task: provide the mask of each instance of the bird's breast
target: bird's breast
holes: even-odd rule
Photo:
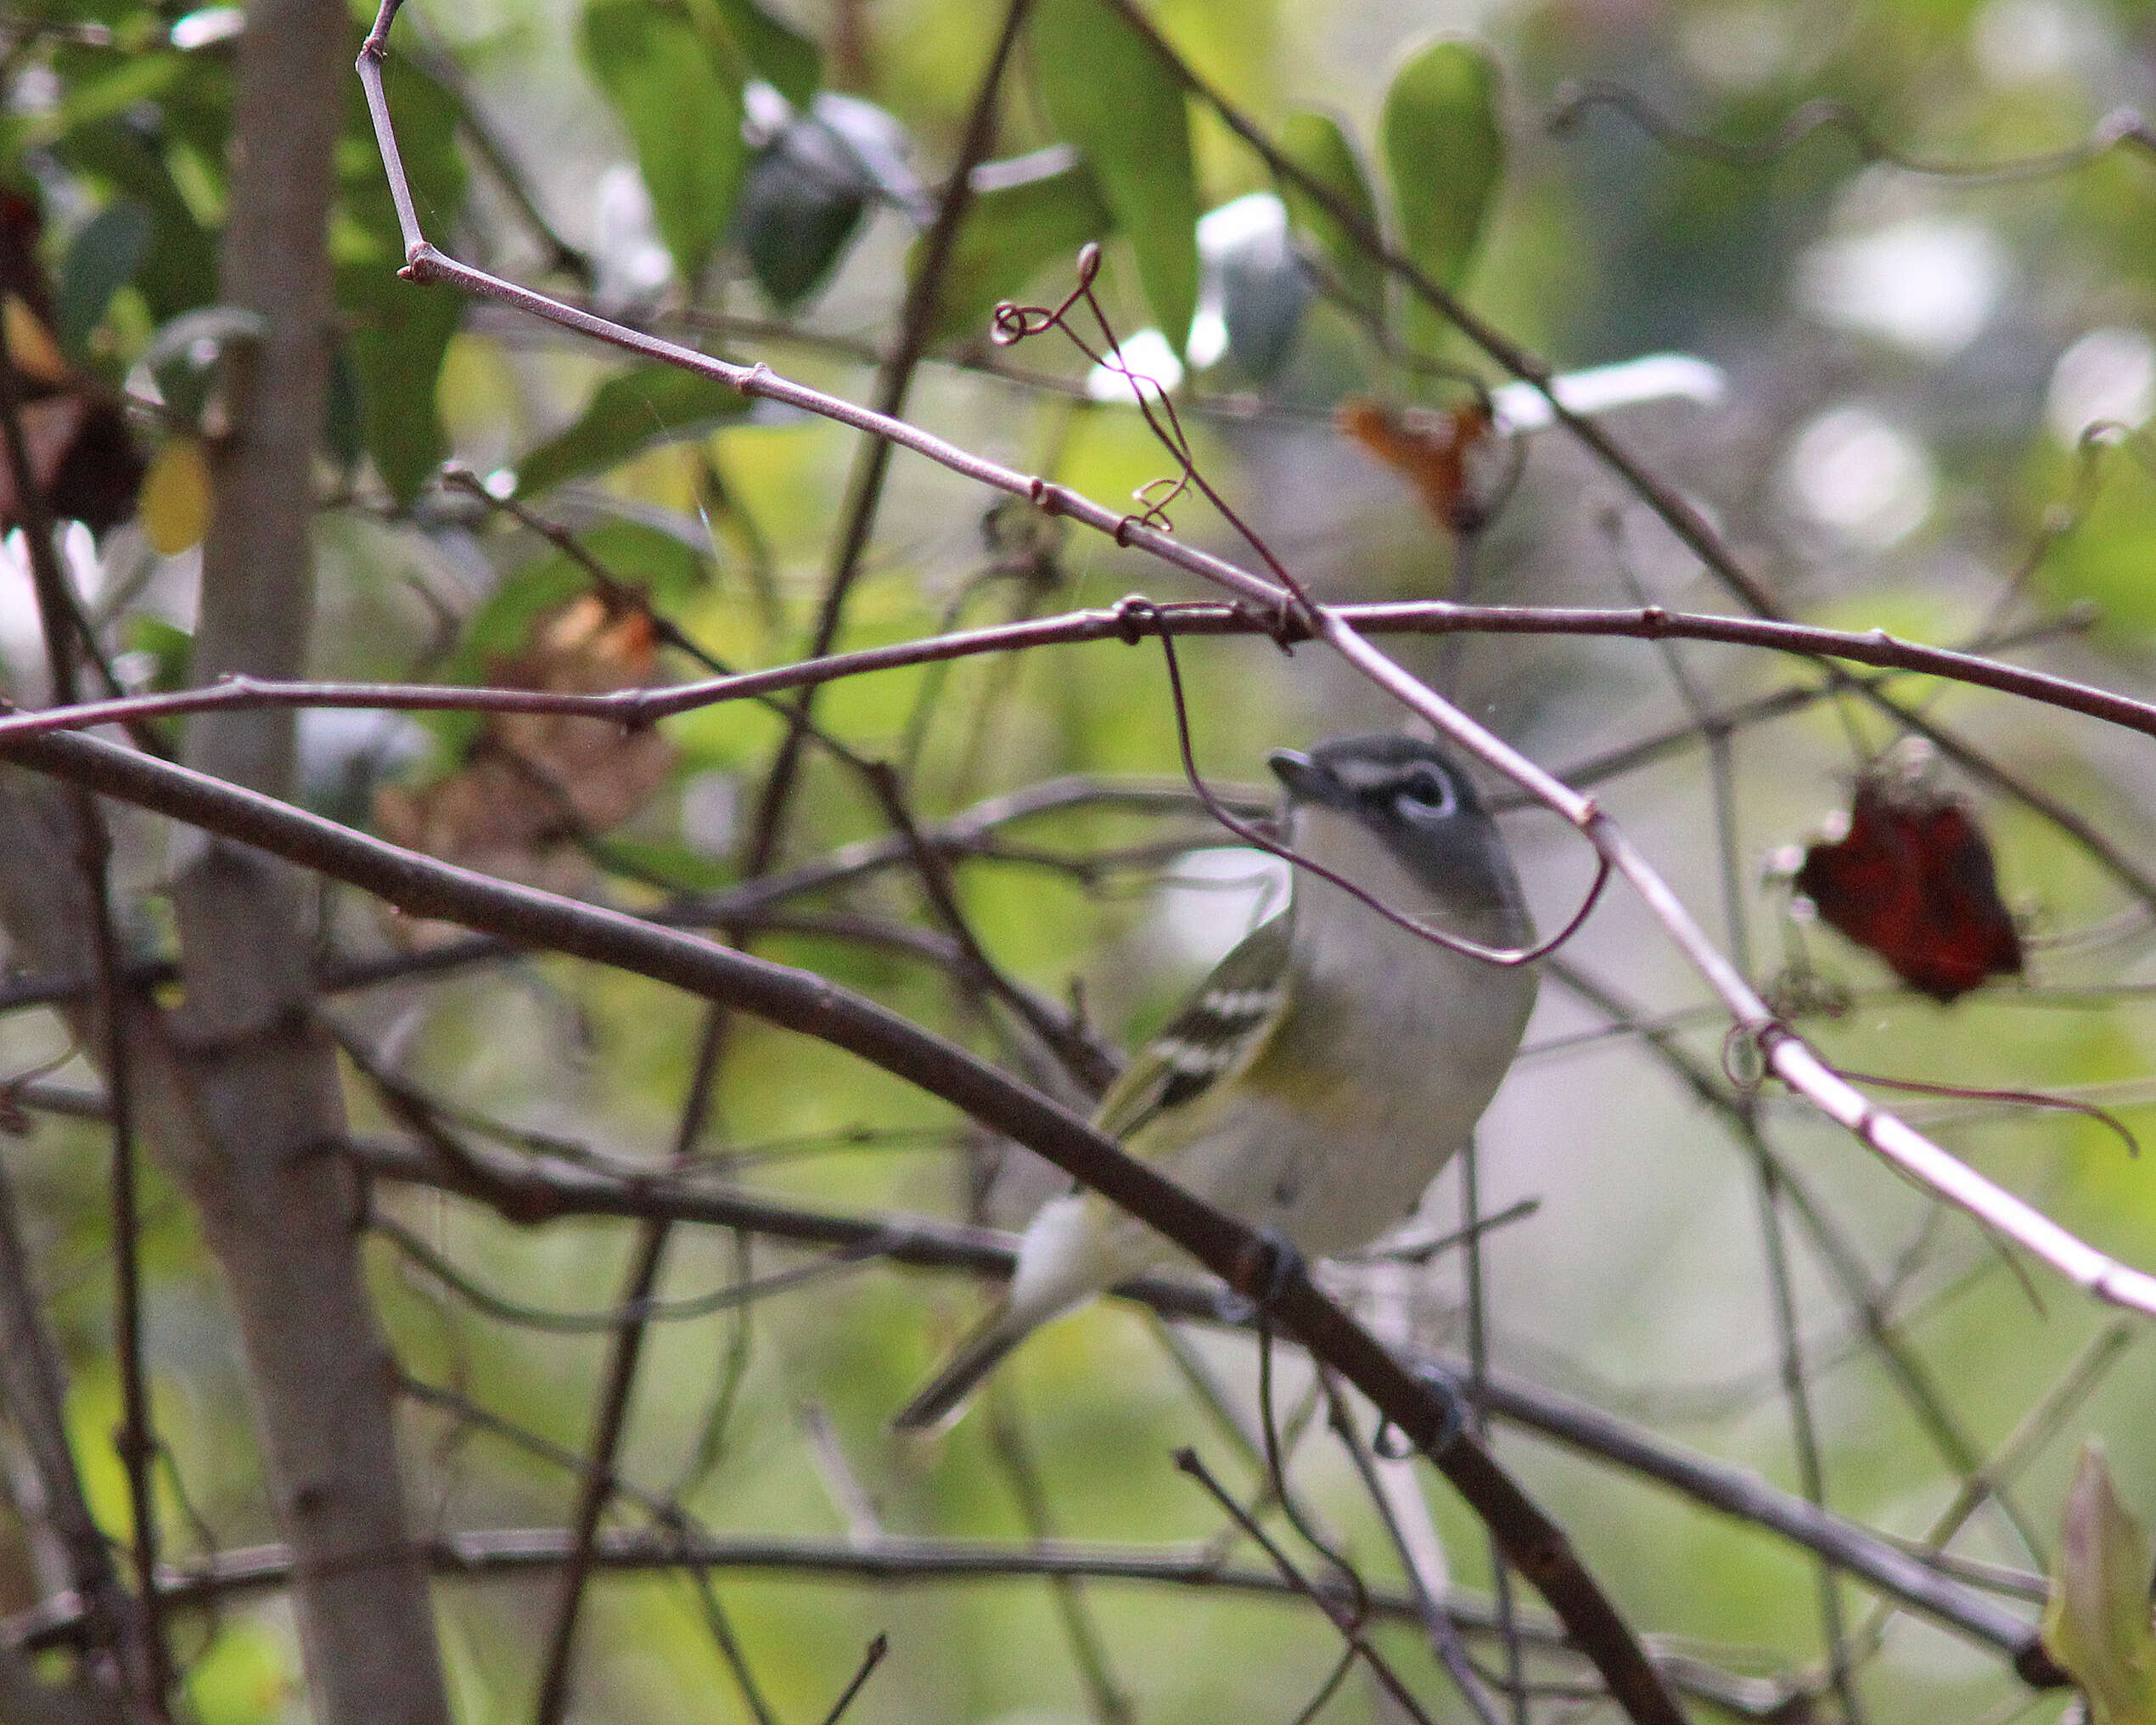
[[[1171,1172],[1193,1190],[1254,1225],[1276,1227],[1313,1257],[1360,1249],[1402,1221],[1470,1134],[1514,1057],[1534,999],[1536,979],[1525,968],[1502,969],[1434,947],[1401,959],[1395,949],[1352,975],[1312,973],[1263,1054],[1229,1087],[1202,1131],[1169,1159]]]

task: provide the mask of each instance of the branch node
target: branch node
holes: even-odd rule
[[[1147,632],[1147,624],[1159,628],[1161,620],[1159,606],[1144,594],[1134,593],[1125,596],[1113,607],[1112,615],[1119,638],[1126,645],[1140,645]]]

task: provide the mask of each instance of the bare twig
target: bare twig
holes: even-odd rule
[[[1353,1608],[1316,1587],[1206,1468],[1193,1449],[1178,1450],[1174,1459],[1178,1469],[1197,1481],[1245,1534],[1265,1553],[1289,1586],[1317,1603],[1338,1630],[1350,1652],[1363,1660],[1384,1691],[1418,1725],[1429,1725],[1428,1715],[1390,1665],[1370,1644],[1361,1628],[1360,1615],[1368,1594],[1358,1579],[1355,1583]],[[1302,1717],[1308,1717],[1318,1703],[1313,1702]],[[1331,1691],[1329,1683],[1321,1697]]]
[[[529,888],[483,879],[232,785],[82,736],[51,736],[16,742],[5,751],[20,763],[143,806],[372,891],[407,911],[618,966],[730,1004],[847,1049],[918,1085],[1040,1154],[1162,1233],[1235,1284],[1268,1256],[1259,1237],[1127,1155],[1083,1121],[946,1042],[826,980]],[[1681,1719],[1681,1711],[1632,1633],[1581,1565],[1561,1531],[1474,1441],[1456,1436],[1446,1400],[1415,1378],[1299,1272],[1272,1303],[1280,1322],[1361,1389],[1433,1461],[1505,1542],[1508,1554],[1542,1592],[1639,1725]]]
[[[1948,1576],[1928,1559],[1771,1486],[1747,1471],[1695,1455],[1619,1419],[1524,1380],[1493,1372],[1486,1390],[1491,1415],[1537,1431],[1595,1459],[1636,1470],[1694,1500],[1823,1555],[1881,1593],[2017,1660],[2031,1681],[2052,1682],[2032,1626]],[[1014,1261],[1014,1237],[990,1230],[915,1219],[856,1217],[817,1211],[695,1183],[629,1177],[571,1166],[544,1169],[494,1157],[469,1171],[446,1170],[412,1149],[362,1141],[350,1150],[374,1177],[444,1187],[490,1203],[512,1219],[530,1222],[552,1216],[668,1214],[681,1221],[755,1229],[789,1241],[836,1245],[881,1238],[893,1262],[998,1278],[1008,1277]],[[1166,1316],[1210,1324],[1221,1322],[1216,1294],[1204,1288],[1156,1276],[1124,1284],[1114,1291]],[[1446,1369],[1464,1371],[1463,1363],[1435,1360]],[[2024,1578],[2041,1599],[2041,1578]],[[1254,1434],[1238,1438],[1256,1451]]]
[[[1023,620],[668,686],[593,694],[425,683],[289,682],[234,674],[207,687],[0,715],[0,738],[203,712],[306,707],[544,714],[605,718],[631,728],[727,701],[756,699],[876,671],[1047,646],[1146,638],[1273,635],[1273,621],[1232,605],[1199,602],[1146,602]],[[1852,632],[1773,619],[1667,611],[1658,606],[1604,610],[1527,606],[1471,606],[1433,600],[1336,605],[1327,611],[1362,634],[1461,632],[1694,640],[1755,648],[1929,676],[2009,694],[2156,737],[2156,704],[1974,652],[1909,643],[1878,629]],[[1774,696],[1771,716],[1799,696]],[[1288,640],[1305,638],[1289,624]]]
[[[1625,87],[1597,78],[1561,86],[1544,125],[1552,134],[1573,131],[1592,109],[1606,108],[1624,116],[1659,143],[1673,151],[1741,168],[1769,165],[1823,130],[1846,135],[1863,160],[1885,163],[1912,175],[1947,179],[1971,187],[2023,183],[2057,177],[2088,165],[2125,146],[2156,156],[2156,134],[2136,110],[2122,106],[2103,117],[2081,140],[2057,150],[1989,163],[1966,163],[1912,154],[1885,143],[1859,110],[1838,98],[1817,98],[1802,104],[1765,137],[1749,143],[1728,143],[1684,127]]]
[[[877,411],[887,419],[902,416],[915,374],[929,343],[945,279],[973,194],[972,171],[991,149],[1001,90],[1031,0],[1006,0],[1002,24],[974,99],[961,144],[909,283],[896,344],[879,368],[876,385]],[[811,657],[828,654],[836,641],[880,503],[892,445],[873,430],[860,448],[849,483],[844,519],[809,649]],[[805,691],[765,783],[745,855],[745,874],[764,873],[777,851],[812,701],[812,691]]]
[[[646,1219],[639,1228],[626,1274],[587,1451],[589,1460],[572,1515],[572,1554],[561,1576],[534,1715],[537,1725],[557,1725],[569,1705],[570,1666],[594,1539],[610,1495],[609,1481],[622,1436],[649,1320],[656,1314],[652,1301],[671,1230],[665,1219]],[[727,1020],[720,1006],[707,1008],[671,1158],[677,1166],[694,1155],[708,1120],[711,1090],[723,1048]]]

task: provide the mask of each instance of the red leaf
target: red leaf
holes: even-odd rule
[[[2019,975],[2024,965],[2018,933],[1997,890],[1992,854],[1982,831],[1962,804],[1921,784],[1874,775],[1861,781],[1856,790],[1845,837],[1810,847],[1794,883],[1832,928],[1880,955],[1910,986],[1945,1004],[1996,975]]]
[[[36,203],[17,191],[0,191],[0,312],[5,313],[9,357],[18,375],[23,435],[32,478],[44,494],[46,510],[60,520],[80,520],[99,535],[132,518],[147,466],[112,392],[70,366],[52,335],[52,295],[36,248],[42,225]],[[3,462],[0,464],[0,533],[28,525],[28,514]]]

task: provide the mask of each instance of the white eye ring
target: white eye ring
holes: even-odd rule
[[[1400,812],[1411,818],[1426,820],[1450,816],[1455,810],[1456,799],[1451,784],[1435,771],[1423,771],[1401,784],[1395,794],[1395,805]]]

